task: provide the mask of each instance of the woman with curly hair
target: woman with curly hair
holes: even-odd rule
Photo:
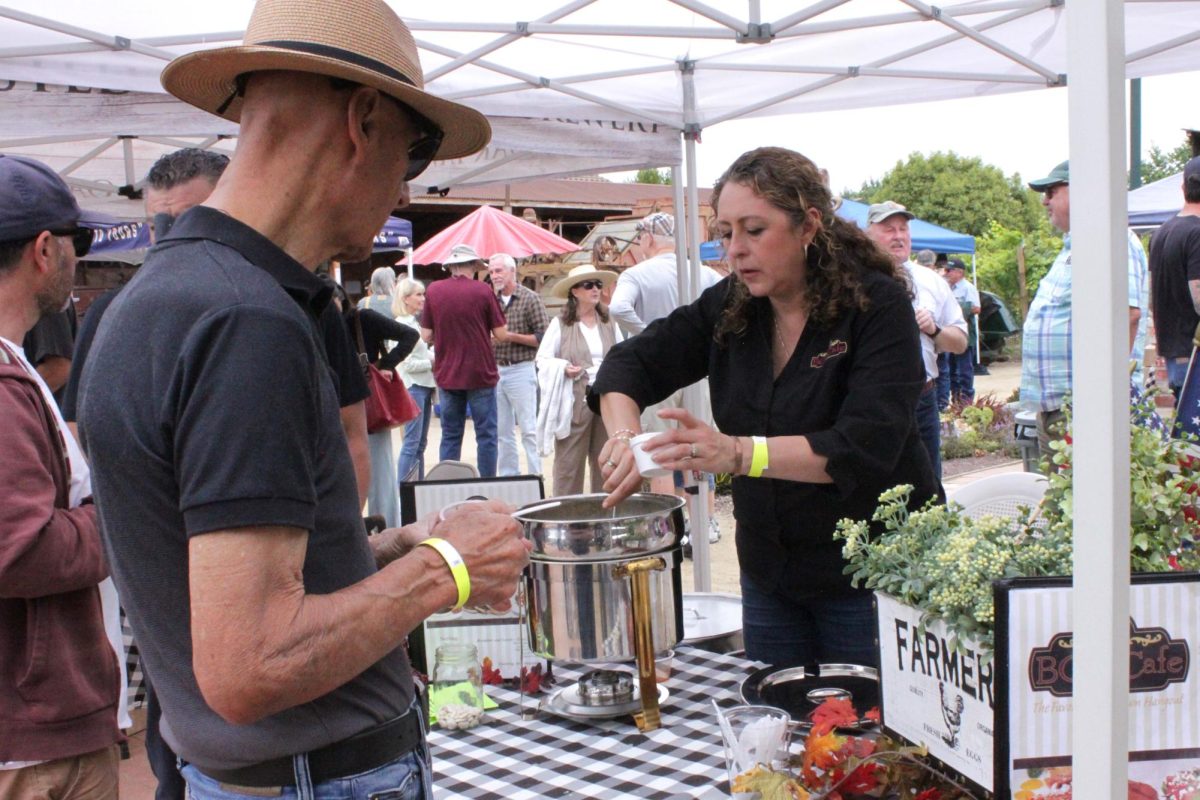
[[[907,278],[854,224],[835,216],[831,196],[816,166],[802,155],[782,148],[759,148],[739,157],[714,186],[712,202],[731,275],[698,298],[611,351],[601,368],[590,399],[613,434],[600,453],[609,505],[636,491],[641,481],[627,440],[639,429],[639,411],[680,387],[709,377],[716,430],[676,408],[659,412],[681,424],[646,445],[662,467],[732,474],[737,548],[742,577],[743,628],[747,657],[780,666],[836,662],[876,664],[875,621],[870,592],[851,587],[833,531],[840,518],[870,519],[880,493],[900,483],[914,484],[913,507],[938,494],[939,488],[914,425],[914,412],[925,378]]]

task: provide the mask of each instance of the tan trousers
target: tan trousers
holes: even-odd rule
[[[602,492],[603,477],[600,472],[598,456],[607,439],[607,432],[601,417],[585,407],[580,411],[577,407],[568,437],[555,440],[554,475],[554,497],[582,493],[584,482],[585,463],[590,471],[590,492],[595,493]]]
[[[7,800],[115,800],[119,797],[118,786],[119,747],[115,744],[103,749],[79,756],[64,758],[14,770],[0,770],[0,798]]]

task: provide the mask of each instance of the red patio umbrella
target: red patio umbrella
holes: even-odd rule
[[[466,217],[437,234],[414,251],[413,260],[415,264],[442,263],[456,244],[469,244],[485,260],[495,253],[502,252],[518,258],[539,254],[575,252],[580,249],[577,245],[519,217],[485,205],[472,212]]]

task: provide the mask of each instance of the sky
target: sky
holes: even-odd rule
[[[699,184],[709,187],[740,153],[761,145],[779,145],[798,150],[829,171],[833,190],[858,189],[867,179],[878,179],[912,152],[952,151],[964,156],[976,156],[1009,174],[1018,173],[1025,181],[1043,176],[1068,155],[1067,93],[1065,89],[1025,91],[1006,95],[877,108],[760,118],[723,123],[704,131],[696,153]],[[1200,71],[1142,79],[1142,155],[1144,161],[1152,144],[1169,151],[1184,141],[1183,127],[1200,128]]]

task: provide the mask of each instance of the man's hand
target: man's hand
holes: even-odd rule
[[[382,568],[393,561],[406,555],[418,542],[431,536],[431,529],[439,516],[435,513],[407,526],[386,529],[368,539],[378,567]]]
[[[938,327],[930,311],[924,308],[916,308],[915,314],[918,327],[923,334],[933,336]]]
[[[445,539],[456,548],[466,564],[471,586],[469,602],[472,606],[486,606],[498,611],[508,610],[522,572],[528,563],[532,545],[524,536],[522,527],[511,515],[513,507],[500,500],[459,504],[432,526],[431,535]]]

